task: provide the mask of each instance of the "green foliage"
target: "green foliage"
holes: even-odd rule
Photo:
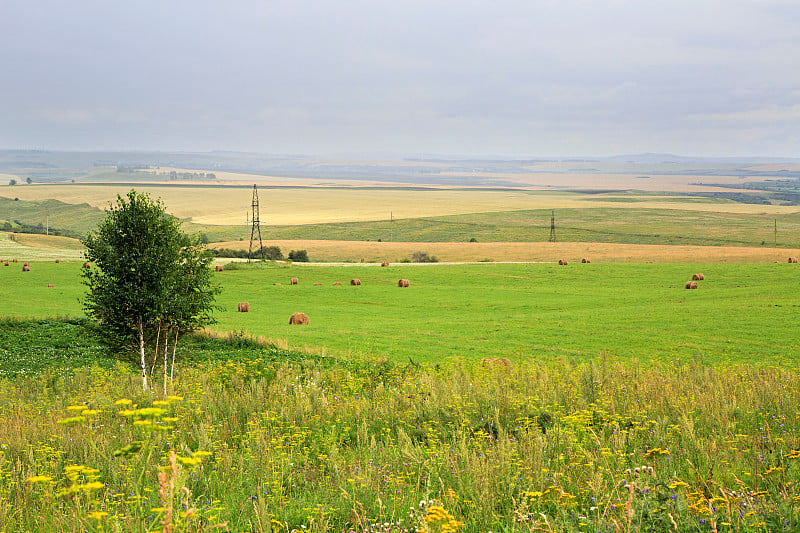
[[[180,334],[189,332],[212,322],[213,301],[218,290],[212,286],[209,265],[212,258],[197,239],[192,240],[181,231],[179,221],[166,213],[163,204],[131,190],[125,198],[118,196],[116,205],[111,206],[96,232],[90,232],[82,241],[86,248],[86,259],[92,263],[92,268],[82,270],[83,283],[90,289],[83,300],[88,315],[96,320],[105,333],[104,338],[108,343],[125,348],[138,359],[145,388],[147,383],[148,368],[155,368],[158,346],[164,347],[165,388],[167,369],[167,349],[171,339],[176,345]]]
[[[259,251],[257,251],[252,254],[254,258],[259,258],[263,257],[265,260],[274,261],[285,260],[279,246],[262,246]],[[250,254],[249,250],[221,248],[213,248],[209,251],[216,257],[231,258],[248,258]]]
[[[800,372],[757,364],[713,365],[644,361],[640,364],[608,357],[577,364],[561,359],[493,367],[458,360],[434,365],[305,357],[264,346],[228,344],[226,339],[196,338],[192,348],[211,355],[187,368],[163,398],[141,393],[130,370],[90,368],[66,373],[57,370],[0,380],[0,526],[5,531],[150,531],[169,527],[173,531],[398,531],[552,531],[712,531],[712,522],[719,531],[748,531],[796,531],[800,480],[800,447],[796,425],[800,404]],[[580,389],[589,377],[594,384],[593,399]]]
[[[290,250],[288,257],[290,261],[297,262],[308,262],[309,260],[308,255],[306,250]]]

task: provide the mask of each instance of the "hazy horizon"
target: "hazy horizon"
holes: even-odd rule
[[[546,159],[594,158],[651,153],[685,157],[800,158],[800,77],[795,58],[800,57],[800,5],[788,0],[678,1],[660,4],[623,0],[464,2],[444,1],[314,3],[309,0],[204,4],[180,0],[166,4],[149,0],[133,4],[8,0],[0,10],[0,64],[6,81],[0,87],[0,147],[60,151],[180,152],[193,153],[222,152],[311,156],[478,157]]]

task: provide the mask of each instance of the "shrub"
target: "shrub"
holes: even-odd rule
[[[289,260],[296,262],[309,262],[308,255],[306,250],[291,250],[288,256]]]
[[[434,263],[439,261],[437,257],[430,255],[426,252],[419,251],[413,253],[411,257],[411,262],[422,263]]]

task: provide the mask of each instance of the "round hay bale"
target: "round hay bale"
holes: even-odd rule
[[[335,282],[334,281],[333,286],[342,286],[342,283],[340,282]]]
[[[289,325],[307,325],[310,323],[309,318],[305,313],[299,312],[292,314],[289,320]]]
[[[29,267],[29,262],[24,262],[23,267]]]
[[[704,280],[704,275],[701,273],[695,273],[694,275],[693,273],[692,279],[693,281]]]
[[[558,264],[563,266],[564,265],[568,265],[568,262],[565,260],[559,260]]]
[[[17,263],[18,261],[17,257],[16,259],[15,257],[12,261],[12,262]]]
[[[52,284],[48,284],[48,288],[53,288],[54,286],[54,284],[50,283]]]
[[[58,264],[62,261],[59,259],[55,259],[54,263],[55,262],[57,264]]]
[[[249,303],[247,302],[242,302],[238,303],[238,312],[249,312]]]
[[[350,285],[353,286],[360,286],[361,284],[361,283],[360,279],[351,279],[350,281]]]
[[[11,266],[10,265],[8,261],[5,261],[4,264],[4,266],[9,267],[7,266]]]
[[[796,263],[798,262],[798,258],[793,257],[789,257],[788,259],[788,263]]]
[[[293,277],[291,278],[290,279],[290,284],[293,285],[298,285],[298,278],[294,277]]]
[[[698,281],[687,281],[685,285],[685,289],[698,289],[699,285],[697,282]]]
[[[82,268],[88,268],[86,269],[90,268],[90,263],[88,262],[84,262],[82,266]]]
[[[409,287],[410,285],[410,283],[408,279],[400,279],[398,282],[398,287]]]
[[[590,259],[584,258],[580,261],[585,264],[587,263],[591,263]]]
[[[26,264],[27,265],[23,265],[22,270],[23,272],[27,272],[30,271],[30,267]]]
[[[312,285],[317,286],[322,286],[322,283],[315,283]]]
[[[220,272],[224,271],[224,267],[221,265],[215,265],[215,270],[216,272]]]
[[[381,263],[381,267],[388,267],[390,263],[385,261]]]

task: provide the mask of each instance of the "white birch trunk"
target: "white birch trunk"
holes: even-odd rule
[[[174,382],[173,381],[174,375],[174,369],[176,353],[178,339],[179,333],[179,328],[176,328],[175,336],[175,340],[173,346],[172,360],[170,372],[170,383]]]
[[[166,397],[167,393],[167,383],[168,369],[167,371],[168,363],[168,358],[169,336],[168,338],[169,332],[168,328],[165,333],[164,352],[164,384],[163,382],[164,394]]]
[[[141,320],[138,325],[139,333],[140,366],[142,371],[143,389],[146,393],[147,389],[147,364],[145,352],[145,346],[143,326]]]

